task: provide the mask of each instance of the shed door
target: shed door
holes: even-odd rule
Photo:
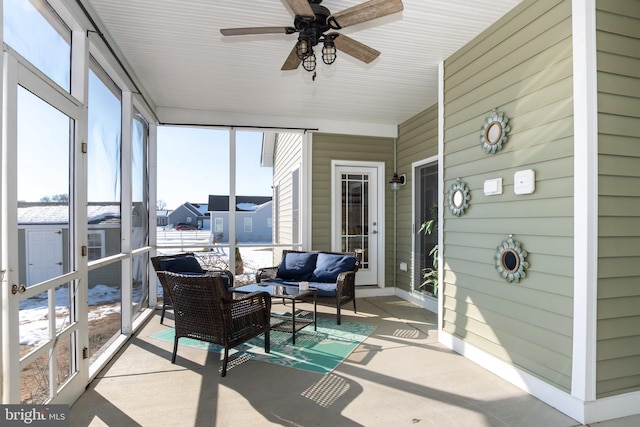
[[[50,229],[46,230],[30,230],[26,232],[27,246],[27,255],[26,259],[27,265],[27,276],[26,281],[28,285],[36,284],[63,274],[62,233],[62,229]]]

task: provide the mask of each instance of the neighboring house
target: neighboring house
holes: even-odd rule
[[[69,271],[69,208],[67,204],[53,203],[19,203],[18,208],[19,274],[21,284],[31,285],[60,275]],[[88,204],[88,239],[87,256],[89,262],[107,256],[120,253],[121,235],[120,205],[110,203]],[[111,284],[117,287],[120,283],[121,272],[118,264],[111,265],[93,270],[89,275],[89,286],[100,284]],[[36,250],[40,247],[47,247],[46,251]]]
[[[158,210],[156,211],[157,219],[157,226],[161,227],[165,227],[169,225],[169,215],[171,212],[171,210]]]
[[[267,196],[236,196],[236,242],[272,243],[272,198]],[[208,205],[210,210],[212,241],[215,243],[229,242],[229,196],[215,195],[210,195]]]
[[[180,224],[192,225],[200,229],[208,229],[209,223],[207,204],[186,202],[168,214],[168,225],[171,227],[175,227]]]
[[[262,154],[261,165],[273,167],[273,217],[272,230],[273,242],[280,244],[304,245],[307,241],[302,230],[303,221],[301,208],[303,204],[301,186],[302,182],[300,171],[302,159],[303,143],[303,136],[298,133],[281,133],[277,134],[265,134],[262,145]],[[282,249],[274,248],[274,265],[278,263],[281,258]]]

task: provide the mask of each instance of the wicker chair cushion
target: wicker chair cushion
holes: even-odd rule
[[[180,257],[172,258],[167,258],[160,260],[160,270],[164,271],[168,271],[181,274],[204,274],[205,272],[200,265],[195,256],[184,256]]]
[[[324,253],[319,253],[317,258],[316,265],[310,280],[314,282],[330,282],[335,283],[339,274],[342,272],[350,271],[354,269],[356,264],[356,257],[349,255],[330,254]]]
[[[310,279],[315,268],[318,253],[307,253],[287,252],[284,256],[278,268],[277,277],[287,280],[302,281]]]

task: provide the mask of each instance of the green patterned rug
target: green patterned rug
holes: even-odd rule
[[[260,361],[317,373],[329,373],[337,366],[365,339],[375,330],[376,325],[362,323],[343,320],[341,325],[336,325],[335,318],[327,319],[317,318],[317,331],[310,325],[296,333],[296,345],[291,344],[292,334],[276,331],[271,331],[271,353],[264,353],[264,338],[260,336],[234,348],[230,352],[230,365],[235,358],[249,358]],[[181,338],[178,346],[188,346],[213,352],[222,353],[223,347],[187,338]],[[174,343],[174,329],[170,328],[164,331],[150,335],[153,338]]]

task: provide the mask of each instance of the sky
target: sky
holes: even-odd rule
[[[167,126],[158,126],[158,182],[157,199],[166,202],[168,209],[174,209],[186,202],[199,203],[208,203],[208,195],[228,195],[230,179],[229,155],[229,144],[230,132],[226,130],[206,128],[190,128]],[[272,168],[260,166],[263,132],[243,131],[236,131],[236,195],[251,196],[272,196]]]
[[[160,127],[158,129],[158,188],[157,199],[166,202],[166,209],[175,209],[185,202],[207,203],[209,194],[229,195],[229,145],[230,131],[210,128]],[[69,118],[22,88],[18,100],[18,200],[35,201],[61,194],[68,194],[70,185],[68,148],[69,140]],[[90,71],[89,88],[88,201],[93,202],[119,201],[120,193],[120,100]],[[54,30],[27,0],[5,0],[3,33],[5,41],[64,88],[68,90],[70,85],[70,63],[58,59],[69,56],[70,44]],[[236,131],[236,195],[272,196],[272,169],[260,167],[262,132]],[[140,174],[134,172],[133,195],[135,200],[140,200],[143,192],[139,180]],[[47,179],[43,180],[40,173],[47,170]],[[33,117],[38,117],[37,126],[33,125]]]

